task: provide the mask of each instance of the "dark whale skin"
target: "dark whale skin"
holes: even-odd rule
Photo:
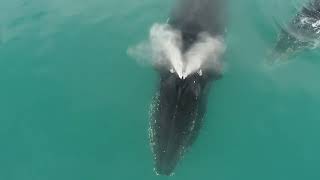
[[[318,26],[314,26],[316,22],[320,20],[320,0],[312,0],[303,7],[294,17],[291,21],[286,28],[281,29],[276,45],[274,49],[274,57],[280,57],[284,55],[292,54],[308,48],[311,49],[315,47],[315,42],[320,40],[320,23]]]
[[[150,127],[150,136],[155,165],[155,170],[158,175],[172,175],[176,166],[187,150],[193,144],[199,133],[205,115],[207,103],[207,98],[211,87],[214,81],[221,75],[209,70],[204,70],[200,73],[197,72],[190,75],[185,79],[180,79],[176,73],[172,73],[167,69],[163,68],[158,70],[160,77],[159,89],[154,99],[152,109]],[[223,0],[180,0],[171,15],[168,24],[172,27],[180,31],[182,35],[183,47],[183,52],[187,51],[197,40],[199,34],[205,32],[213,36],[222,36],[225,30],[222,12],[224,12]]]

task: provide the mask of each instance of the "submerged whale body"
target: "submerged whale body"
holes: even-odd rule
[[[187,150],[192,144],[198,135],[206,110],[207,98],[211,84],[219,75],[209,69],[200,69],[184,78],[179,77],[177,73],[172,72],[167,68],[159,69],[160,78],[159,91],[155,97],[153,111],[151,119],[150,135],[152,148],[154,156],[156,173],[162,175],[171,175],[179,161]],[[173,12],[168,23],[170,26],[180,31],[182,36],[182,51],[185,52],[194,44],[198,41],[199,34],[204,32],[209,34],[214,37],[223,35],[224,29],[222,18],[222,0],[180,0],[177,7]]]
[[[291,54],[305,49],[312,49],[317,47],[319,43],[320,39],[320,0],[313,0],[304,7],[297,14],[292,20],[286,29],[282,29],[279,35],[274,52],[275,57]]]

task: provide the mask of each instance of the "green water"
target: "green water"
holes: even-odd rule
[[[141,65],[127,55],[127,49],[146,39],[151,25],[156,22],[164,22],[168,16],[173,2],[168,0],[94,0],[90,1],[54,0],[49,1],[33,0],[0,0],[0,180],[121,180],[134,179],[141,180],[162,179],[193,180],[197,179],[238,180],[312,180],[319,179],[320,147],[320,84],[318,79],[320,75],[319,53],[315,51],[306,51],[289,58],[290,63],[271,69],[264,66],[263,61],[275,43],[279,29],[274,20],[281,24],[287,22],[295,13],[302,1],[294,0],[290,1],[280,0],[265,1],[261,0],[230,0],[228,8],[228,34],[226,39],[227,49],[224,60],[227,64],[223,78],[215,83],[211,91],[206,121],[197,141],[176,169],[176,174],[172,177],[156,176],[153,171],[152,155],[149,147],[148,134],[148,109],[157,84],[157,74],[150,67]]]

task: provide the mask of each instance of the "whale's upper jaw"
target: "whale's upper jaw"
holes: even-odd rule
[[[183,155],[184,153],[192,143],[197,135],[202,121],[205,110],[206,98],[209,81],[205,77],[196,73],[189,76],[185,79],[181,79],[175,74],[168,74],[161,77],[160,90],[156,106],[154,109],[153,118],[153,122],[151,122],[151,138],[155,160],[155,169],[158,174],[165,175],[171,175],[179,160]]]

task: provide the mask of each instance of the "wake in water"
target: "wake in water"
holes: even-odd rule
[[[212,37],[209,33],[203,32],[198,35],[197,41],[193,43],[191,47],[186,50],[183,49],[182,35],[181,31],[173,28],[168,24],[160,24],[156,23],[150,28],[149,41],[140,44],[128,50],[128,54],[141,62],[147,62],[158,68],[168,68],[172,73],[176,73],[181,79],[185,79],[189,75],[197,72],[201,74],[203,70],[210,70],[220,74],[222,70],[222,63],[219,57],[222,55],[225,50],[225,48],[222,37]]]

